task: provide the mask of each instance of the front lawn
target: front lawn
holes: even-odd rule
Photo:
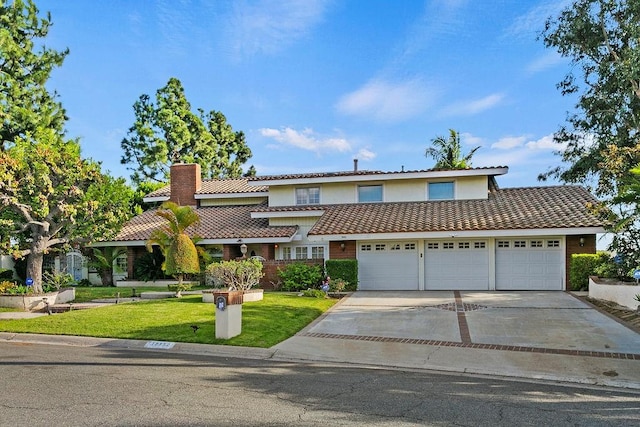
[[[128,298],[133,296],[134,289],[137,297],[143,292],[168,292],[168,286],[148,286],[146,287],[76,287],[76,294],[74,303],[79,303],[91,301],[95,299],[100,299],[115,298],[119,296],[121,298]],[[195,287],[192,289],[206,289],[203,287]]]
[[[210,303],[202,303],[201,295],[190,295],[179,298],[144,301],[133,303],[122,303],[104,307],[75,311],[30,319],[4,320],[0,321],[0,332],[53,334],[180,342],[215,344],[268,348],[292,336],[332,306],[338,300],[301,297],[294,294],[276,293],[265,293],[263,301],[244,303],[242,309],[242,332],[239,336],[226,340],[215,339],[215,305]]]

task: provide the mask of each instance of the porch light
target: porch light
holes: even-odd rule
[[[580,237],[579,239],[579,243],[580,247],[583,247],[585,244],[585,239],[584,237]]]
[[[341,242],[340,245],[341,250],[344,251],[345,251],[345,246],[346,246],[344,242]]]
[[[243,243],[240,245],[240,249],[243,258],[246,257],[247,249],[247,245]]]

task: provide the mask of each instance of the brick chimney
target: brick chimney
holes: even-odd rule
[[[196,206],[197,202],[195,198],[195,194],[201,187],[201,168],[199,164],[172,164],[170,171],[170,184],[171,190],[170,201],[182,206]]]

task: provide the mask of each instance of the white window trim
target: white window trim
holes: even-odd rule
[[[322,191],[320,186],[297,186],[299,187],[294,187],[293,194],[293,205],[296,206],[313,206],[320,205],[322,201]],[[298,190],[304,190],[315,189],[317,188],[318,190],[318,203],[314,203],[298,204],[297,193]]]
[[[356,189],[355,187],[356,195],[356,202],[359,203],[383,203],[385,200],[385,188],[384,184],[380,183],[368,183],[364,184],[356,184]],[[359,195],[360,195],[359,191],[360,187],[381,187],[382,193],[382,200],[378,201],[373,201],[361,202],[360,199]]]
[[[436,201],[442,201],[457,200],[457,180],[453,179],[443,179],[441,180],[432,180],[427,182],[425,191],[426,195],[426,200],[429,201],[431,200]],[[437,183],[452,183],[453,185],[453,197],[450,199],[432,199],[430,198],[429,189],[429,184],[435,184]]]

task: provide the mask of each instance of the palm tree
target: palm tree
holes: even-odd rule
[[[88,263],[88,267],[95,268],[101,280],[103,286],[113,286],[113,280],[114,262],[119,256],[127,253],[127,249],[124,247],[106,247],[102,249],[96,248],[92,248],[92,252],[91,257]]]
[[[156,214],[167,220],[166,224],[153,231],[149,239],[146,243],[147,250],[151,252],[154,244],[159,246],[165,258],[163,269],[166,274],[178,277],[178,295],[183,282],[183,275],[200,272],[198,252],[195,245],[198,238],[191,239],[185,231],[189,226],[199,223],[199,217],[193,208],[186,206],[180,206],[172,202],[166,202],[161,205]]]
[[[448,140],[445,137],[439,136],[431,140],[432,146],[426,149],[425,156],[434,158],[436,161],[434,168],[447,169],[466,169],[471,167],[471,159],[473,155],[480,147],[480,146],[473,149],[467,154],[463,156],[459,133],[453,129],[449,129],[450,134]]]

